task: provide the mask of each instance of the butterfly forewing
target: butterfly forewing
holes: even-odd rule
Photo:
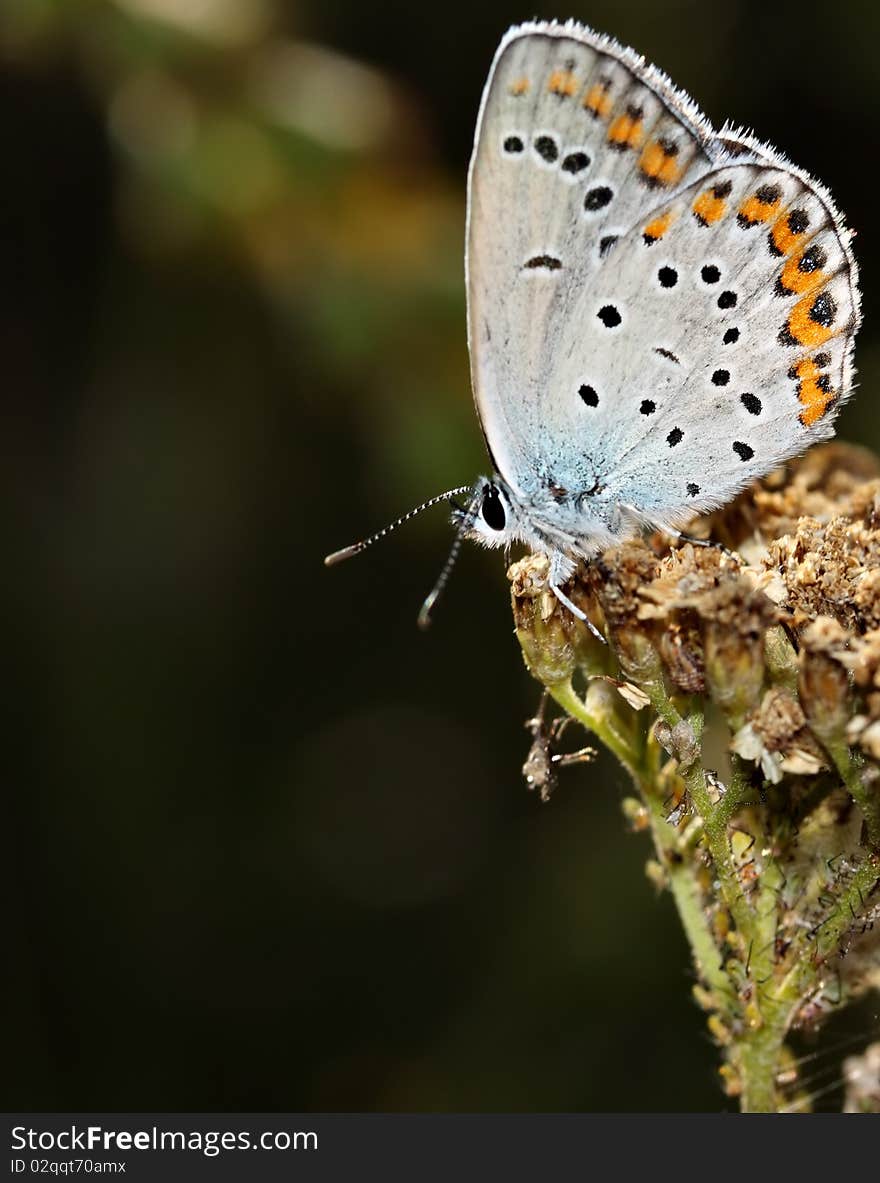
[[[558,26],[555,31],[515,33],[503,41],[488,81],[478,126],[469,186],[468,270],[470,348],[476,401],[495,461],[514,484],[526,457],[536,460],[535,442],[550,369],[558,359],[558,339],[573,302],[590,283],[619,240],[657,201],[711,166],[703,146],[705,125],[683,99],[672,109],[674,90],[662,76],[639,66],[640,58],[593,34],[568,35]]]

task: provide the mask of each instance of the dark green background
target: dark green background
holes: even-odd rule
[[[415,631],[415,611],[442,563],[451,534],[438,510],[353,565],[325,572],[321,557],[441,489],[470,480],[486,466],[468,387],[462,267],[465,172],[479,96],[496,43],[509,23],[534,14],[579,17],[637,47],[695,95],[712,119],[750,125],[828,183],[857,232],[867,315],[858,353],[863,387],[840,421],[843,437],[878,443],[877,21],[874,4],[665,2],[544,4],[211,0],[206,27],[155,18],[158,0],[7,0],[2,9],[2,454],[6,824],[14,881],[7,898],[12,1056],[6,1060],[6,1109],[688,1110],[727,1106],[713,1078],[716,1055],[690,993],[692,975],[669,897],[657,897],[642,873],[648,841],[626,833],[619,806],[625,778],[609,761],[567,772],[550,806],[527,793],[519,773],[528,742],[521,724],[538,700],[514,642],[501,559],[468,549],[428,636]],[[322,47],[296,75],[296,114],[282,127],[260,103],[271,55],[305,40]],[[344,52],[376,72],[351,76],[327,50]]]

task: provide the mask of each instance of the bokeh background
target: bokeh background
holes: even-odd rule
[[[451,533],[439,509],[351,565],[325,572],[320,558],[443,488],[470,481],[486,464],[469,394],[462,259],[466,167],[481,86],[506,25],[533,15],[579,17],[637,47],[695,95],[717,124],[729,116],[755,128],[829,183],[857,232],[867,315],[858,353],[863,388],[840,421],[844,437],[880,443],[877,186],[879,9],[868,3],[565,0],[565,4],[315,0],[6,0],[0,5],[2,496],[6,821],[14,885],[6,900],[10,1037],[5,1109],[689,1110],[729,1107],[714,1082],[715,1054],[690,993],[689,958],[668,897],[657,897],[642,873],[648,840],[627,833],[620,811],[624,777],[608,761],[568,771],[549,806],[527,792],[520,774],[537,693],[518,656],[500,558],[468,549],[429,634],[417,633],[414,615],[445,556]]]

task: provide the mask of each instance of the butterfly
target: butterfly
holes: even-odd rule
[[[832,432],[835,414],[853,386],[853,341],[861,319],[851,236],[825,187],[754,136],[727,125],[718,133],[687,95],[634,51],[575,22],[526,23],[509,29],[498,47],[480,104],[468,182],[466,261],[469,349],[475,402],[494,474],[433,498],[378,534],[328,557],[328,564],[358,552],[427,506],[466,497],[456,511],[459,533],[445,570],[422,610],[425,621],[465,535],[493,548],[519,542],[549,558],[549,588],[573,614],[587,620],[563,590],[580,562],[650,526],[676,535],[681,524],[730,501],[741,489]]]

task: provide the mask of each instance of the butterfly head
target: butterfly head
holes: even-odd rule
[[[573,549],[582,555],[595,553],[601,543],[607,544],[614,540],[598,520],[590,516],[583,504],[550,478],[543,481],[542,486],[534,495],[523,497],[517,494],[505,480],[496,473],[490,478],[481,477],[474,485],[467,509],[455,508],[453,521],[461,534],[489,548],[508,547],[517,543],[523,544],[534,552],[549,555]],[[566,529],[571,514],[575,514],[580,535],[576,538]]]
[[[492,548],[509,545],[521,537],[521,513],[509,488],[502,478],[496,475],[491,478],[480,478],[475,484],[469,510],[456,512],[453,519],[466,535],[485,546]]]

